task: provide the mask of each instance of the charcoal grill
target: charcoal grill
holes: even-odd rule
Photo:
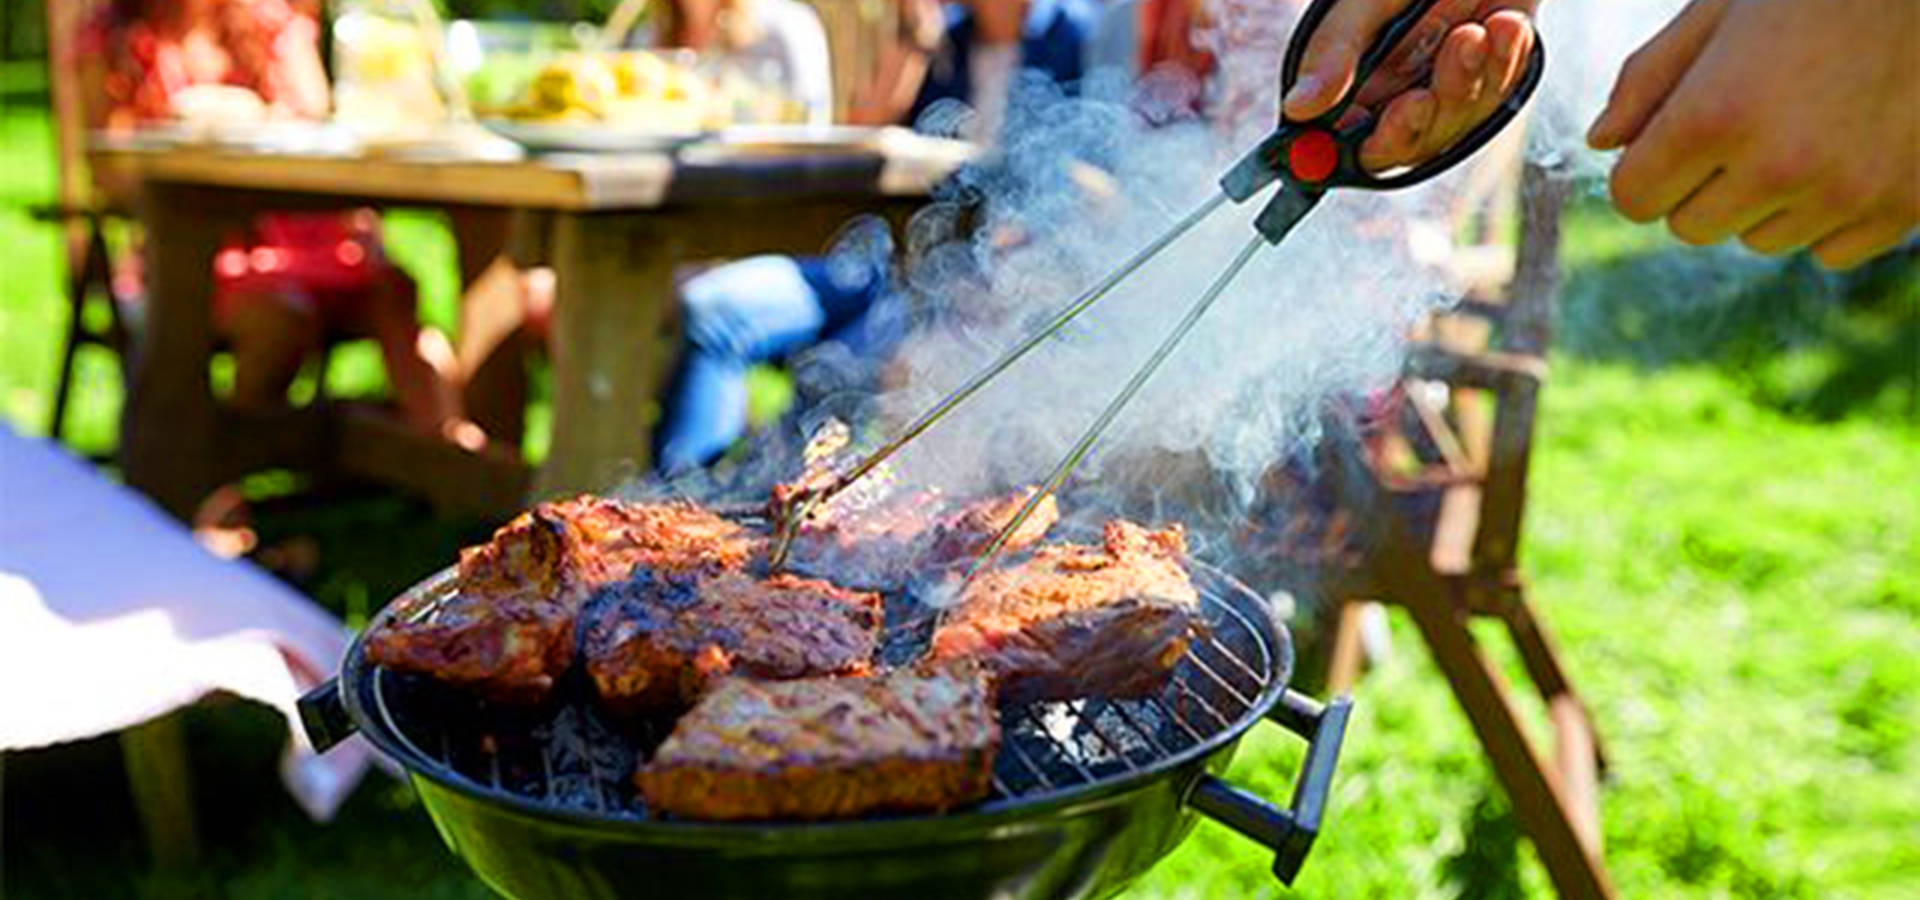
[[[367,662],[359,639],[348,648],[339,678],[300,701],[307,733],[322,750],[357,731],[404,767],[446,844],[495,890],[512,898],[700,897],[705,898],[1079,898],[1112,896],[1174,848],[1203,814],[1273,849],[1275,877],[1291,884],[1318,834],[1351,703],[1342,697],[1325,706],[1286,688],[1293,664],[1292,643],[1265,600],[1217,570],[1196,563],[1194,572],[1208,635],[1194,642],[1162,694],[1142,699],[1039,703],[1002,709],[1003,740],[988,801],[944,816],[879,817],[831,823],[705,823],[673,820],[648,812],[630,785],[631,770],[664,729],[603,718],[580,683],[566,686],[552,703],[535,710],[507,710]],[[1282,809],[1221,779],[1242,734],[1266,717],[1310,741],[1289,809]],[[449,568],[392,601],[370,624],[369,631],[395,618],[430,616],[454,585]],[[889,655],[909,655],[914,627],[890,627]]]

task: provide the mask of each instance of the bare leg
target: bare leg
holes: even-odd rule
[[[372,332],[380,348],[404,420],[415,429],[452,438],[464,446],[484,443],[484,435],[473,434],[477,429],[463,418],[454,354],[445,336],[436,330],[423,328],[418,322],[410,286],[397,280],[381,290],[370,307]]]
[[[237,408],[256,411],[276,408],[285,405],[287,388],[309,355],[320,345],[321,321],[310,304],[288,302],[283,298],[262,294],[237,298],[222,324],[222,334],[229,342],[236,362],[235,381],[231,404]]]

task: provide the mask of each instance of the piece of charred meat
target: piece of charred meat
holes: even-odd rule
[[[637,566],[659,571],[696,572],[743,566],[758,546],[757,539],[736,525],[688,503],[637,504],[586,496],[539,505],[499,528],[488,543],[462,551],[454,594],[417,621],[393,621],[368,636],[366,650],[370,662],[397,670],[427,675],[504,702],[529,703],[543,700],[574,659],[576,619],[585,599],[601,586],[626,577]]]
[[[396,670],[426,675],[504,703],[531,704],[544,700],[559,677],[570,667],[574,655],[576,604],[565,590],[552,593],[526,589],[490,591],[460,591],[445,599],[431,614],[419,621],[394,621],[368,634],[365,644],[368,661]]]
[[[676,711],[693,704],[714,677],[734,673],[768,680],[866,673],[877,646],[883,610],[880,595],[843,589],[827,582],[784,574],[762,579],[732,570],[692,577],[641,571],[627,581],[604,589],[586,612],[585,656],[588,673],[607,707],[623,714]]]
[[[634,503],[584,495],[569,500],[539,504],[499,529],[488,543],[461,552],[460,581],[463,588],[523,587],[551,590],[564,581],[591,588],[627,577],[636,567],[673,572],[742,568],[761,548],[764,540],[738,524],[690,502]]]
[[[941,512],[944,501],[936,492],[924,491],[893,498],[881,505],[861,507],[835,504],[817,513],[801,527],[789,557],[791,568],[806,573],[830,573],[836,581],[884,590],[899,589],[917,577],[970,560],[979,553],[1033,495],[1034,487]],[[1058,520],[1058,507],[1049,495],[1008,542],[1007,552],[1019,551],[1040,541]]]
[[[944,520],[937,529],[932,545],[931,559],[937,566],[970,560],[984,550],[994,537],[1007,526],[1039,489],[1030,487],[1006,495],[972,503]],[[1008,539],[1002,551],[1017,552],[1038,543],[1059,520],[1058,506],[1050,494],[1042,500],[1033,513]]]
[[[765,682],[733,677],[720,682],[685,716],[634,779],[642,798],[656,811],[701,820],[823,820],[879,813],[940,812],[984,799],[991,789],[992,764],[1000,739],[990,681],[976,667],[947,665],[898,670],[885,676]]]
[[[1184,533],[1178,526],[1154,532],[1122,520],[1105,526],[1103,547],[1063,544],[1042,547],[1021,563],[980,574],[964,591],[933,636],[929,657],[936,659],[975,659],[999,677],[1000,696],[1012,702],[1090,697],[1138,697],[1158,692],[1183,654],[1199,621],[1198,596],[1187,569]]]

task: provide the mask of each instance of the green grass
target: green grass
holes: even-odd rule
[[[1524,553],[1539,603],[1600,723],[1614,772],[1602,798],[1608,861],[1623,898],[1916,898],[1920,765],[1920,431],[1913,425],[1916,270],[1910,259],[1849,280],[1712,259],[1583,207],[1570,225],[1573,275],[1561,313],[1561,353],[1544,400]],[[408,789],[373,776],[328,827],[305,822],[277,786],[272,767],[282,737],[274,715],[244,702],[203,703],[187,716],[208,863],[192,874],[161,879],[147,875],[113,742],[100,740],[6,757],[1,890],[8,898],[151,896],[480,898],[488,895],[443,848]],[[1551,895],[1544,871],[1519,831],[1462,716],[1406,621],[1394,620],[1395,657],[1363,682],[1325,834],[1294,893],[1272,884],[1264,851],[1208,822],[1128,896],[1132,898],[1519,898]],[[56,247],[17,208],[48,190],[42,118],[13,110],[0,127],[0,414],[22,431],[41,430],[63,313],[55,299]],[[405,500],[372,493],[320,506],[284,508],[262,519],[263,537],[317,536],[325,565],[304,588],[353,622],[478,533],[474,524],[438,522]],[[395,249],[423,281],[428,318],[444,323],[451,317],[450,247],[429,217],[394,223]],[[1269,797],[1285,798],[1301,748],[1273,726],[1259,726],[1243,746],[1232,776]],[[108,446],[117,394],[111,364],[96,360],[77,403],[80,443]],[[378,359],[360,356],[335,367],[349,388],[378,390]]]

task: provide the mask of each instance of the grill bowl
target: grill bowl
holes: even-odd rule
[[[404,767],[443,839],[491,888],[519,900],[653,896],[825,898],[1084,898],[1114,895],[1174,848],[1202,813],[1276,849],[1275,874],[1290,883],[1315,837],[1350,708],[1344,698],[1324,707],[1285,688],[1294,661],[1290,639],[1263,599],[1216,569],[1194,564],[1209,636],[1193,644],[1162,695],[1141,700],[1033,704],[1002,709],[1003,739],[990,799],[972,808],[939,816],[899,816],[819,823],[707,823],[662,819],[641,808],[629,781],[635,743],[647,744],[656,734],[616,735],[585,699],[562,699],[540,710],[506,712],[367,663],[359,638],[348,649],[339,678],[301,701],[309,736],[323,749],[356,730]],[[1291,809],[1281,809],[1220,780],[1243,733],[1270,717],[1311,741]],[[363,634],[394,618],[422,615],[451,590],[452,569],[438,573],[392,601]],[[557,752],[556,742],[584,752]]]

